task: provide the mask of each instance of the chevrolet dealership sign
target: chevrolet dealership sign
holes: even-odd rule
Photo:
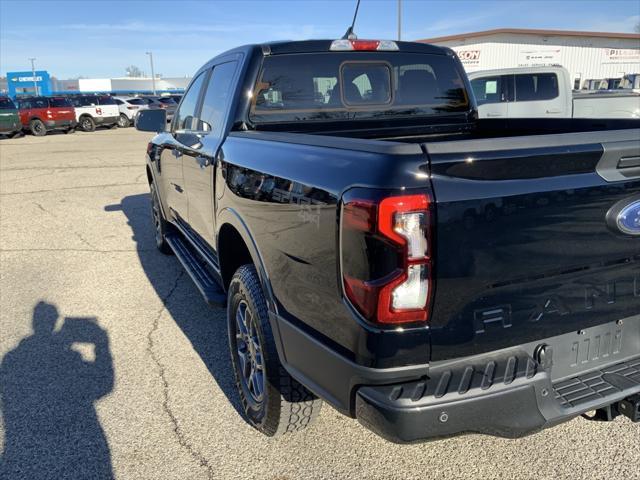
[[[34,72],[30,71],[7,72],[7,85],[9,96],[15,98],[16,95],[31,95],[35,94],[44,95],[49,95],[51,92],[51,78],[48,72],[44,70],[38,70]],[[37,85],[37,90],[33,85]]]
[[[41,76],[32,77],[34,76],[28,76],[30,77],[15,77],[11,79],[12,81],[17,82],[23,83],[24,82],[42,81],[43,77]]]

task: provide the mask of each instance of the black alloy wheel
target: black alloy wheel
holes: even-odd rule
[[[93,132],[96,128],[94,120],[89,116],[85,116],[80,119],[80,125],[83,131],[88,132]]]
[[[46,135],[47,132],[45,124],[40,120],[39,119],[35,119],[30,122],[30,127],[31,133],[35,136],[42,136]]]
[[[267,436],[278,436],[303,429],[310,425],[318,415],[323,402],[289,374],[280,361],[271,327],[265,299],[257,272],[252,264],[240,266],[232,278],[228,289],[227,310],[229,345],[236,383],[243,411],[248,423]]]

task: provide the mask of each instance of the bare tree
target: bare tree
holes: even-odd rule
[[[138,67],[134,65],[129,65],[125,70],[128,77],[141,77],[144,75],[143,74],[139,67]]]

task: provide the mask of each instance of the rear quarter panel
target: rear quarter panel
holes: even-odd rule
[[[17,110],[5,109],[0,111],[0,131],[8,132],[13,131],[18,127],[19,128],[21,124],[20,118]]]
[[[339,274],[339,241],[338,228],[340,199],[344,191],[354,186],[413,188],[427,189],[427,182],[417,174],[423,171],[425,160],[419,149],[412,154],[393,156],[385,154],[244,138],[230,135],[224,143],[217,184],[218,216],[223,218],[225,211],[233,210],[242,218],[259,251],[274,297],[274,310],[280,315],[320,339],[348,357],[368,366],[386,366],[427,362],[429,355],[428,333],[425,329],[403,332],[382,332],[358,319],[344,302]]]
[[[68,120],[75,120],[75,113],[73,107],[55,107],[49,109],[52,114],[53,120],[61,120],[59,121]]]

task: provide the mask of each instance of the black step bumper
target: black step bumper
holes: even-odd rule
[[[524,436],[571,419],[582,413],[619,402],[640,391],[640,354],[638,357],[561,382],[553,383],[546,371],[536,372],[531,378],[521,377],[508,384],[504,384],[504,378],[499,378],[498,383],[484,390],[479,386],[461,394],[456,387],[441,397],[433,394],[420,397],[420,382],[382,387],[363,387],[358,390],[356,398],[356,416],[363,425],[389,440],[398,443],[406,443],[447,437],[467,433],[476,433],[511,438]],[[578,399],[569,402],[566,397]]]
[[[466,433],[476,433],[511,438],[524,436],[571,419],[583,413],[620,402],[640,392],[640,315],[624,320],[480,355],[422,365],[380,370],[362,367],[338,355],[279,317],[275,318],[280,339],[279,349],[286,368],[298,380],[344,413],[354,416],[365,426],[388,440],[399,443],[407,443],[448,437]]]
[[[356,394],[356,416],[361,423],[389,440],[402,443],[446,437],[466,433],[478,433],[510,438],[520,437],[571,419],[583,413],[617,403],[640,392],[640,315],[631,318],[483,355],[431,365],[428,378],[394,385],[361,387]]]

